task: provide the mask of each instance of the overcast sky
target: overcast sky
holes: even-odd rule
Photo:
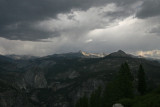
[[[157,58],[160,58],[160,0],[0,0],[0,54],[9,54],[28,55],[43,56],[56,53],[75,52],[81,50],[89,52],[100,53],[105,52],[109,53],[120,49],[130,53]]]

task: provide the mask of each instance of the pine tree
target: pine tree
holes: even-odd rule
[[[117,76],[117,81],[116,79],[117,83],[117,89],[118,87],[121,92],[120,93],[122,94],[121,97],[128,98],[134,97],[133,96],[133,77],[130,71],[130,69],[127,63],[125,62],[126,63],[122,64],[119,72]]]
[[[125,64],[122,64],[118,73],[116,77],[112,82],[107,85],[104,93],[104,99],[103,97],[104,101],[103,102],[105,103],[104,106],[109,107],[113,105],[117,101],[124,98],[132,98],[134,94],[133,93],[133,77],[130,71],[129,67],[127,63],[123,63]]]
[[[142,65],[140,64],[138,72],[138,90],[141,95],[144,95],[146,91],[146,86],[145,73]]]

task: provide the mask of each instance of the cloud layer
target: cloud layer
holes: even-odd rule
[[[160,50],[152,50],[150,51],[139,51],[135,54],[142,56],[142,57],[146,57],[151,58],[160,59]]]
[[[122,6],[126,6],[126,7],[132,3],[133,3],[132,0],[124,0],[120,1],[112,0],[66,0],[18,0],[0,0],[0,26],[0,36],[8,39],[15,40],[29,40],[33,41],[41,39],[45,39],[51,37],[59,36],[58,34],[60,33],[56,32],[49,32],[42,30],[40,30],[33,26],[35,24],[40,21],[48,20],[52,19],[56,19],[58,14],[63,13],[61,14],[69,12],[73,9],[86,10],[92,7],[96,7],[104,5],[111,3],[115,3],[117,5]],[[109,14],[114,15],[119,15],[121,14],[116,12],[112,13],[112,12]]]
[[[158,0],[26,0],[0,0],[0,54],[23,54],[31,55],[42,56],[50,54],[66,52],[82,50],[92,52],[112,52],[121,49],[128,52],[147,51],[159,49],[160,33],[159,31],[160,27],[160,11],[159,13],[160,1]]]
[[[160,8],[160,1],[158,0],[147,0],[143,2],[142,6],[141,6],[139,11],[138,11],[136,16],[139,18],[143,18],[142,19],[151,17],[155,16],[159,16],[160,14],[160,10],[159,12]]]

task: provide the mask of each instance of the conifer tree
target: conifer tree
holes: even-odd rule
[[[121,65],[119,72],[118,72],[116,77],[112,82],[107,85],[105,90],[103,99],[106,101],[102,101],[105,103],[104,106],[109,107],[113,105],[117,101],[124,98],[132,98],[134,94],[133,93],[133,77],[130,71],[129,67],[127,63],[125,63]]]
[[[118,89],[122,92],[119,92],[123,95],[120,97],[129,98],[133,97],[133,77],[131,73],[130,69],[127,63],[125,61],[125,63],[121,65],[120,70],[118,73],[117,77],[116,78],[117,84],[117,88],[120,88]]]
[[[142,95],[144,95],[146,91],[146,86],[145,73],[142,65],[140,64],[138,72],[138,92]]]

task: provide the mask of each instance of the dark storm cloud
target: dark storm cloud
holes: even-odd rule
[[[59,32],[55,31],[51,32],[44,31],[37,29],[31,25],[33,24],[28,22],[29,23],[24,22],[26,23],[19,23],[11,25],[5,26],[5,28],[0,30],[0,35],[5,38],[12,40],[21,40],[25,41],[23,40],[35,41],[39,41],[39,40],[48,38],[52,37],[56,37],[60,35]]]
[[[21,40],[30,40],[32,41],[41,39],[45,39],[50,37],[54,37],[60,35],[60,33],[41,31],[31,26],[35,23],[35,22],[45,20],[52,18],[56,18],[56,16],[58,13],[62,13],[69,12],[72,8],[76,8],[84,10],[89,8],[93,6],[99,6],[108,3],[115,2],[117,5],[126,6],[136,1],[130,0],[0,0],[0,36],[8,39]]]
[[[142,5],[139,11],[138,11],[136,15],[138,18],[142,18],[142,19],[146,18],[160,15],[160,0],[146,0]]]

